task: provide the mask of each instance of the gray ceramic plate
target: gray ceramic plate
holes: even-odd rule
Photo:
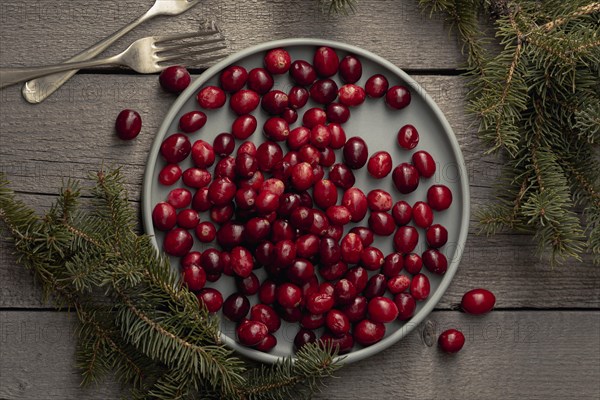
[[[465,164],[455,135],[439,108],[421,87],[403,71],[388,61],[372,53],[351,45],[336,42],[314,39],[286,39],[262,44],[249,48],[231,56],[210,68],[194,81],[178,98],[167,114],[151,149],[144,179],[142,206],[146,233],[155,237],[157,248],[161,248],[164,234],[153,229],[151,214],[155,204],[166,199],[166,195],[174,187],[164,187],[158,183],[158,173],[165,164],[159,155],[160,146],[165,137],[178,131],[178,121],[181,115],[198,108],[195,95],[204,85],[217,85],[220,71],[231,64],[242,65],[249,70],[262,65],[265,52],[271,48],[284,47],[289,51],[293,60],[300,59],[312,61],[314,50],[319,46],[325,45],[336,49],[340,58],[349,53],[357,55],[363,63],[363,75],[358,84],[364,87],[367,78],[377,73],[384,74],[392,84],[402,84],[408,86],[412,94],[412,103],[404,110],[393,110],[386,106],[383,99],[369,99],[361,106],[351,110],[352,116],[344,126],[348,137],[360,136],[367,142],[370,154],[380,150],[388,150],[392,155],[395,164],[409,160],[413,152],[400,149],[396,142],[396,135],[399,128],[408,123],[414,125],[420,133],[420,142],[415,150],[423,149],[431,153],[437,163],[437,173],[431,179],[422,179],[418,189],[409,195],[400,196],[393,186],[391,176],[381,180],[375,180],[369,177],[365,167],[356,173],[356,185],[366,193],[374,188],[381,188],[394,195],[394,202],[402,198],[411,204],[426,197],[426,190],[430,185],[443,183],[453,191],[453,203],[449,209],[435,215],[435,222],[443,224],[448,229],[449,241],[442,249],[449,261],[449,268],[443,278],[427,273],[431,281],[431,295],[426,301],[420,303],[413,318],[405,323],[397,321],[386,325],[386,336],[382,341],[366,348],[357,346],[345,357],[345,362],[353,362],[375,354],[387,348],[409,333],[429,314],[443,295],[458,267],[466,239],[469,217],[469,192]],[[239,345],[235,340],[235,325],[222,318],[222,338],[226,344],[244,355],[259,361],[271,363],[284,356],[293,355],[293,339],[298,328],[296,324],[283,323],[281,328],[276,334],[279,343],[270,353],[264,353]],[[211,143],[214,137],[221,132],[229,131],[234,113],[226,106],[218,110],[207,111],[208,123],[198,132],[190,135],[191,142],[202,139]],[[224,276],[212,286],[220,290],[225,298],[236,289],[233,278]],[[254,114],[259,122],[257,131],[251,139],[257,144],[264,140],[259,130],[267,116],[263,110],[256,110]],[[293,85],[287,74],[276,77],[275,88],[287,92]],[[393,251],[391,237],[379,238],[374,244],[387,254]],[[420,238],[416,252],[423,252],[426,247],[423,230],[419,228]],[[182,162],[182,168],[192,167],[190,158]],[[202,251],[206,247],[197,242],[193,249]],[[179,261],[173,258],[172,267],[179,271]],[[263,269],[256,271],[259,278],[263,278]],[[251,298],[252,305],[256,303],[257,299]],[[313,105],[309,102],[304,110]],[[338,161],[342,157],[338,151]],[[209,216],[201,216],[205,221]]]

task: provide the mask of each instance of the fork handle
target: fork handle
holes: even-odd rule
[[[2,88],[21,82],[61,72],[74,70],[75,72],[80,69],[94,67],[104,65],[120,65],[120,54],[107,58],[52,65],[46,66],[32,67],[0,68],[0,88]]]
[[[23,97],[30,103],[35,104],[42,102],[73,76],[77,71],[77,69],[67,68],[65,72],[57,73],[29,81],[23,86],[22,93]],[[142,23],[158,15],[151,8],[150,10],[116,32],[76,55],[63,63],[71,63],[88,60],[99,54],[119,39]],[[21,79],[8,84],[12,84],[31,79],[32,77]],[[1,87],[5,87],[3,78]]]

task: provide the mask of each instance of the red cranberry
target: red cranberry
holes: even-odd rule
[[[274,178],[270,178],[263,182],[261,186],[260,191],[268,191],[280,196],[284,193],[285,188],[285,184],[280,179]]]
[[[245,318],[248,313],[250,309],[250,303],[247,297],[243,295],[237,293],[233,293],[224,301],[223,306],[223,315],[230,320],[234,322],[238,322]]]
[[[294,341],[294,345],[297,351],[307,344],[316,342],[316,334],[311,329],[301,328],[295,336]]]
[[[354,345],[354,339],[351,333],[347,333],[336,336],[329,332],[325,332],[319,340],[325,345],[333,348],[338,350],[338,354],[345,354],[351,351]]]
[[[233,111],[238,115],[243,115],[248,114],[257,108],[260,102],[260,97],[255,91],[242,89],[231,96],[230,101],[230,106]]]
[[[310,313],[315,314],[323,314],[329,311],[334,305],[334,300],[333,295],[325,293],[318,292],[310,294],[307,298],[305,306]]]
[[[401,200],[394,204],[392,211],[392,215],[397,225],[402,226],[408,224],[412,218],[412,207],[405,201]]]
[[[353,283],[358,293],[360,293],[366,288],[369,279],[368,275],[368,271],[364,268],[359,266],[349,270],[344,277],[347,279],[352,283]]]
[[[191,250],[193,243],[193,239],[187,230],[180,228],[176,228],[167,232],[165,236],[163,246],[166,253],[170,255],[175,256],[181,257],[187,254]]]
[[[433,213],[430,206],[426,203],[419,201],[414,204],[412,209],[413,211],[413,219],[415,223],[418,227],[424,228],[428,228],[433,222]]]
[[[239,246],[233,248],[230,253],[231,259],[231,264],[236,275],[243,278],[249,276],[252,272],[254,265],[254,261],[251,253],[244,247]]]
[[[300,307],[291,307],[287,308],[280,306],[276,306],[277,311],[281,318],[285,321],[292,323],[298,322],[302,319],[303,315],[302,311]]]
[[[386,103],[391,107],[395,109],[402,109],[409,105],[411,101],[411,94],[409,90],[404,86],[397,85],[399,86],[394,86],[389,89],[386,94]]]
[[[288,280],[295,284],[302,285],[310,280],[314,275],[314,265],[309,261],[305,259],[300,258],[296,258],[292,263],[286,270],[286,276]]]
[[[338,194],[337,189],[331,180],[324,179],[316,182],[313,189],[313,199],[316,205],[322,209],[326,209],[331,206],[337,204]]]
[[[248,277],[242,278],[236,278],[236,286],[239,292],[244,295],[249,296],[256,294],[260,288],[260,282],[257,276],[252,272]],[[233,267],[231,266],[232,272],[230,275],[234,276]],[[226,253],[222,253],[222,258]]]
[[[223,269],[223,265],[221,261],[221,252],[214,248],[209,248],[204,251],[201,255],[200,263],[203,267],[207,273],[207,275],[216,274],[220,274]]]
[[[324,237],[328,237],[338,241],[341,239],[344,231],[342,226],[338,225],[330,225],[325,234]]]
[[[172,163],[176,164],[184,160],[189,154],[191,150],[191,144],[189,140],[185,134],[176,133],[166,138],[161,145],[160,151],[162,156],[168,163]]]
[[[201,168],[206,168],[212,166],[215,160],[215,153],[213,148],[210,144],[205,141],[201,140],[197,140],[193,145],[191,150],[192,156],[193,161],[196,167]]]
[[[496,299],[493,293],[485,289],[478,288],[469,291],[463,295],[461,302],[461,307],[464,312],[475,315],[479,315],[484,314],[490,312],[493,308],[495,304]]]
[[[333,103],[328,104],[326,109],[326,113],[328,121],[335,123],[343,123],[347,122],[350,117],[350,110],[346,105],[339,103],[331,102]]]
[[[277,286],[274,281],[269,280],[265,280],[261,285],[259,289],[258,296],[259,300],[261,303],[270,305],[276,302],[276,292]]]
[[[194,188],[201,188],[207,186],[210,182],[212,178],[210,174],[206,169],[196,168],[189,168],[183,172],[182,177],[183,183],[188,186]]]
[[[167,186],[173,185],[182,175],[182,171],[180,167],[176,164],[168,164],[164,167],[163,167],[159,173],[158,179],[160,184]]]
[[[248,154],[252,156],[256,156],[257,149],[255,144],[253,142],[249,141],[245,141],[245,142],[241,144],[238,148],[237,153],[237,155],[244,154]]]
[[[387,280],[383,274],[375,274],[369,278],[367,285],[363,292],[364,296],[368,299],[375,298],[373,297],[383,296],[387,287]]]
[[[191,204],[192,197],[191,192],[184,188],[178,188],[171,190],[167,196],[167,202],[177,209],[186,207]]]
[[[271,334],[267,334],[267,336],[260,342],[256,345],[252,346],[257,350],[263,352],[268,352],[274,348],[277,344],[277,338]]]
[[[258,169],[258,163],[256,157],[253,156],[246,153],[241,153],[236,158],[236,175],[241,178],[251,178]]]
[[[221,107],[225,104],[226,100],[226,96],[225,92],[221,89],[215,86],[207,86],[200,90],[197,96],[197,100],[199,104],[202,108],[209,109],[216,109]]]
[[[237,338],[240,343],[246,346],[254,346],[259,344],[263,340],[267,337],[268,333],[268,329],[264,323],[256,321],[245,320],[237,327],[236,332]]]
[[[235,147],[235,138],[232,134],[228,133],[222,133],[217,135],[213,141],[213,149],[218,156],[223,157],[230,155],[234,151]]]
[[[265,215],[270,213],[276,211],[279,206],[279,196],[272,192],[266,191],[262,191],[264,192],[260,192],[256,198],[255,205],[256,210],[262,215]]]
[[[240,140],[244,140],[251,136],[256,130],[257,126],[257,122],[256,118],[252,115],[243,115],[236,118],[232,124],[232,133],[234,137]]]
[[[347,334],[350,330],[351,326],[350,322],[348,318],[345,314],[338,310],[332,309],[327,313],[325,323],[326,326],[332,334],[337,335]]]
[[[413,316],[416,309],[416,302],[414,297],[409,293],[399,293],[394,296],[394,301],[398,309],[398,320],[405,321],[409,319]]]
[[[270,117],[265,123],[263,127],[263,131],[266,137],[274,141],[282,141],[286,140],[289,134],[289,126],[287,122],[283,118],[277,117]]]
[[[239,188],[245,188],[249,187],[254,189],[255,190],[259,190],[264,182],[264,176],[261,171],[256,171],[252,176],[251,178],[239,180],[237,183]]]
[[[313,83],[309,90],[310,96],[317,103],[325,105],[330,103],[334,101],[338,95],[338,87],[334,80],[328,79],[320,79]]]
[[[214,174],[215,178],[219,177],[223,178],[227,178],[234,181],[237,177],[235,169],[235,158],[230,156],[226,156],[217,162],[216,166],[214,170]]]
[[[236,92],[243,88],[248,78],[248,73],[245,68],[237,65],[233,65],[226,68],[220,75],[219,79],[221,88],[225,91],[231,93]]]
[[[293,240],[289,239],[278,241],[275,245],[275,251],[274,249],[275,257],[275,263],[280,266],[287,267],[291,265],[296,257],[296,246]]]
[[[314,216],[313,212],[310,208],[303,206],[299,206],[294,209],[290,215],[290,221],[291,225],[298,229],[305,231],[309,229],[313,222]]]
[[[115,123],[115,127],[118,137],[123,140],[131,140],[138,136],[141,130],[142,124],[142,120],[140,115],[135,111],[128,109],[126,109],[121,111],[118,115]]]
[[[428,277],[425,275],[420,273],[415,275],[412,280],[410,286],[410,292],[415,299],[415,300],[420,301],[425,300],[429,296],[430,292],[430,283]]]
[[[398,309],[395,303],[390,299],[382,296],[378,296],[371,299],[368,304],[368,315],[372,322],[388,323],[393,321],[397,318],[398,314]]]
[[[159,78],[159,82],[163,89],[169,92],[174,93],[180,93],[188,87],[191,81],[190,75],[186,68],[182,66],[169,66],[160,73]]]
[[[398,132],[397,137],[397,142],[402,148],[410,150],[416,147],[419,141],[419,135],[417,129],[412,125],[409,124],[402,126]]]
[[[357,234],[349,233],[342,238],[340,245],[341,249],[341,253],[343,261],[350,264],[357,264],[360,260],[360,256],[363,250],[363,245]]]
[[[291,76],[294,81],[300,85],[307,86],[311,84],[315,81],[317,77],[316,72],[312,65],[306,61],[302,60],[297,60],[292,63],[289,71]]]
[[[406,163],[402,163],[393,170],[392,177],[395,186],[401,194],[407,194],[413,192],[418,187],[419,181],[419,174],[416,168],[412,164]]]
[[[345,145],[346,141],[346,136],[345,132],[341,126],[337,123],[332,123],[328,125],[330,129],[331,135],[331,139],[329,147],[333,149],[340,149]]]
[[[206,274],[204,270],[201,266],[193,264],[187,267],[184,267],[182,272],[183,274],[183,281],[190,291],[198,291],[204,288],[206,281]]]
[[[197,190],[192,200],[192,208],[197,211],[203,212],[209,210],[212,204],[208,198],[208,188],[204,187]]]
[[[452,194],[450,190],[447,186],[443,185],[434,185],[429,188],[427,194],[427,201],[430,206],[433,210],[440,211],[447,210],[445,209],[449,208],[452,202]]]
[[[249,243],[258,243],[264,240],[268,237],[271,232],[271,224],[266,218],[262,217],[253,217],[245,223],[244,235],[246,236],[246,241]]]
[[[463,334],[459,331],[455,329],[450,329],[443,332],[438,339],[438,343],[440,347],[444,352],[451,353],[455,353],[461,350],[465,342],[465,338]]]
[[[428,178],[432,177],[435,173],[436,169],[436,165],[434,160],[432,156],[427,152],[421,150],[414,153],[412,157],[412,161],[419,173],[419,175]]]
[[[249,72],[247,84],[248,84],[248,88],[262,95],[266,93],[271,90],[274,84],[273,78],[267,70],[263,68],[254,68]]]
[[[229,221],[233,216],[235,210],[232,203],[231,203],[220,206],[215,205],[211,207],[209,215],[212,221],[219,224],[223,224]]]
[[[314,126],[319,124],[324,125],[327,121],[327,115],[322,108],[313,107],[305,111],[302,117],[302,125],[310,129]]]
[[[273,90],[263,95],[261,102],[261,107],[268,113],[272,115],[277,115],[282,113],[289,105],[289,100],[287,94],[279,90]]]
[[[244,236],[245,232],[245,226],[238,223],[234,223],[228,222],[222,225],[217,233],[217,241],[220,246],[225,249],[232,249],[233,247],[241,245],[245,238]]]
[[[311,134],[310,128],[302,127],[298,127],[291,130],[287,138],[287,143],[289,148],[293,150],[297,150],[310,142]]]
[[[221,307],[223,303],[223,299],[222,295],[218,290],[211,288],[206,288],[198,292],[197,297],[201,305],[202,305],[206,308],[208,312],[213,313],[217,312]]]
[[[194,210],[190,209],[184,209],[178,214],[177,219],[177,224],[182,228],[189,229],[193,229],[199,224],[200,218],[198,212]]]
[[[372,212],[368,220],[369,228],[376,234],[382,236],[388,236],[395,232],[394,231],[396,227],[395,221],[391,215],[385,212]]]
[[[316,255],[319,251],[320,244],[320,240],[318,236],[313,234],[306,234],[299,237],[296,241],[296,248],[297,256],[304,258],[309,259]]]
[[[363,246],[367,247],[371,245],[374,241],[374,237],[373,232],[369,229],[365,227],[361,226],[356,226],[356,227],[351,228],[350,233],[354,233],[358,235],[361,240],[363,244]]]
[[[418,254],[412,253],[408,254],[406,254],[404,258],[404,265],[407,272],[413,275],[414,275],[418,274],[421,270],[423,265],[421,257]]]
[[[316,275],[313,275],[308,281],[304,282],[302,286],[301,287],[303,295],[303,299],[304,298],[308,297],[308,295],[319,292],[319,281]]]
[[[285,108],[282,113],[281,115],[284,120],[289,124],[292,124],[296,122],[298,118],[298,114],[296,110],[291,108]]]
[[[434,248],[438,248],[444,246],[448,239],[448,233],[445,227],[439,224],[434,224],[429,227],[426,231],[426,238],[428,245]]]
[[[358,137],[349,138],[343,148],[343,155],[345,164],[352,169],[359,169],[363,167],[367,162],[368,156],[368,148],[366,144],[362,138]]]
[[[362,65],[359,59],[353,55],[346,55],[341,61],[339,65],[339,73],[342,80],[346,83],[355,83],[361,78],[362,74]]]
[[[305,106],[308,101],[309,97],[309,93],[307,89],[302,86],[295,86],[290,89],[288,96],[288,100],[289,106],[293,109],[297,110]]]
[[[344,206],[339,205],[330,206],[326,211],[327,216],[331,224],[338,225],[344,225],[348,224],[351,220],[351,215],[349,210]]]
[[[365,88],[366,94],[370,97],[374,98],[378,98],[383,97],[386,93],[388,89],[389,85],[388,81],[386,77],[380,74],[377,74],[370,77],[365,84]]]
[[[313,60],[313,64],[314,68],[319,76],[324,77],[329,77],[334,75],[338,71],[339,63],[339,59],[337,53],[332,48],[323,46],[318,48],[315,53]]]
[[[153,210],[152,214],[153,224],[156,229],[163,231],[168,231],[174,227],[177,221],[177,216],[175,208],[170,204],[166,202],[161,202],[156,204]]]
[[[206,124],[207,120],[206,114],[200,111],[193,111],[183,114],[179,120],[179,127],[183,133],[191,133],[195,132],[199,130]]]
[[[384,262],[384,256],[382,252],[378,248],[372,247],[366,247],[362,252],[360,258],[360,264],[367,269],[372,271],[377,270],[383,266]]]
[[[328,219],[326,215],[323,211],[315,209],[312,213],[313,217],[311,225],[309,228],[309,232],[319,236],[324,236],[327,231],[329,227],[329,223]]]
[[[300,206],[300,195],[293,193],[284,193],[279,200],[279,205],[277,211],[280,216],[285,217],[289,216],[294,209]]]
[[[311,144],[308,144],[301,147],[298,154],[299,161],[306,162],[312,165],[317,165],[320,161],[320,151],[316,147]]]
[[[384,337],[385,333],[385,328],[384,324],[379,322],[374,322],[367,319],[361,321],[356,324],[353,332],[354,338],[356,342],[364,346],[368,346],[378,342]]]
[[[344,192],[341,204],[347,208],[350,211],[352,218],[351,217],[352,222],[358,222],[362,220],[365,216],[367,212],[368,208],[368,203],[366,195],[359,189],[354,187],[352,187]],[[331,173],[330,176],[331,179]]]
[[[354,285],[354,284],[347,279],[341,279],[334,285],[334,293],[335,303],[338,305],[347,305],[352,303],[358,294]]]
[[[251,307],[250,314],[250,320],[262,322],[266,325],[269,332],[270,333],[276,332],[281,326],[281,321],[279,317],[274,309],[268,305],[262,304],[257,304]]]
[[[365,92],[363,88],[357,85],[351,84],[345,84],[340,88],[338,92],[339,102],[344,105],[350,107],[354,107],[358,106],[364,102],[366,97]],[[336,122],[335,120],[331,122]]]
[[[283,283],[278,287],[277,292],[277,301],[282,307],[287,308],[292,308],[297,307],[300,303],[302,299],[302,293],[301,289],[297,286],[293,284],[289,283]]]
[[[291,58],[288,52],[281,48],[276,48],[268,51],[264,58],[264,63],[267,70],[272,74],[281,74],[285,73],[290,69],[291,63]]]
[[[302,162],[292,167],[291,176],[291,180],[292,184],[295,189],[300,191],[309,189],[313,185],[314,179],[313,169],[310,164],[306,162]]]
[[[404,259],[401,253],[391,253],[385,257],[382,268],[382,272],[387,278],[391,278],[397,276],[404,267]]]
[[[201,243],[210,243],[215,239],[216,235],[216,229],[214,225],[208,221],[204,221],[206,222],[201,222],[196,226],[195,231],[196,236]]]
[[[392,205],[393,201],[391,195],[383,190],[379,189],[371,190],[367,195],[367,199],[368,207],[373,211],[389,211],[392,209]]]
[[[310,141],[312,145],[321,150],[325,149],[329,145],[331,138],[331,131],[327,126],[318,124],[311,129],[311,134]]]
[[[395,250],[404,254],[412,253],[417,244],[419,235],[417,231],[414,227],[410,226],[400,226],[394,235],[393,241]]]
[[[396,294],[406,291],[410,286],[411,279],[405,275],[397,275],[390,278],[387,283],[387,287],[390,292],[395,295]]]
[[[377,179],[380,179],[386,176],[390,173],[392,169],[393,163],[391,155],[385,151],[379,151],[374,154],[369,158],[367,166],[368,171],[371,176]]]
[[[358,296],[351,300],[349,304],[345,306],[341,309],[347,316],[351,323],[355,323],[362,320],[366,318],[368,301],[364,296]]]
[[[220,206],[228,204],[232,201],[235,196],[237,188],[235,184],[228,178],[218,178],[213,181],[209,186],[208,197],[212,204]]]
[[[320,247],[319,254],[321,263],[326,265],[331,264],[338,262],[341,258],[341,249],[337,241],[332,238],[325,237],[320,240]]]

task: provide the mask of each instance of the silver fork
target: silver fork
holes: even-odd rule
[[[223,43],[224,39],[220,36],[213,38],[206,38],[206,36],[221,34],[217,29],[176,35],[162,36],[152,36],[139,39],[132,43],[126,50],[112,57],[46,66],[14,68],[0,68],[0,89],[8,86],[31,79],[59,72],[108,65],[118,65],[127,66],[139,73],[152,73],[159,72],[168,67],[164,63],[168,62],[172,64],[182,60],[192,60],[203,63],[223,58],[224,54],[213,54],[228,47],[224,45],[208,46],[217,43]],[[187,42],[183,39],[196,39],[200,39]]]
[[[156,0],[152,7],[145,13],[129,24],[113,34],[64,62],[74,62],[88,60],[93,58],[102,52],[116,41],[142,23],[160,15],[168,15],[172,16],[181,14],[198,4],[201,0]],[[74,70],[47,76],[27,82],[23,87],[22,92],[23,97],[30,103],[40,103],[53,93],[78,71]]]

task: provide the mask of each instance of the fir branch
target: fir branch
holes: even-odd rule
[[[570,14],[556,19],[548,22],[541,26],[540,29],[545,32],[549,32],[555,28],[564,24],[569,21],[585,15],[589,15],[600,11],[600,3],[596,2],[581,7],[576,10]]]

